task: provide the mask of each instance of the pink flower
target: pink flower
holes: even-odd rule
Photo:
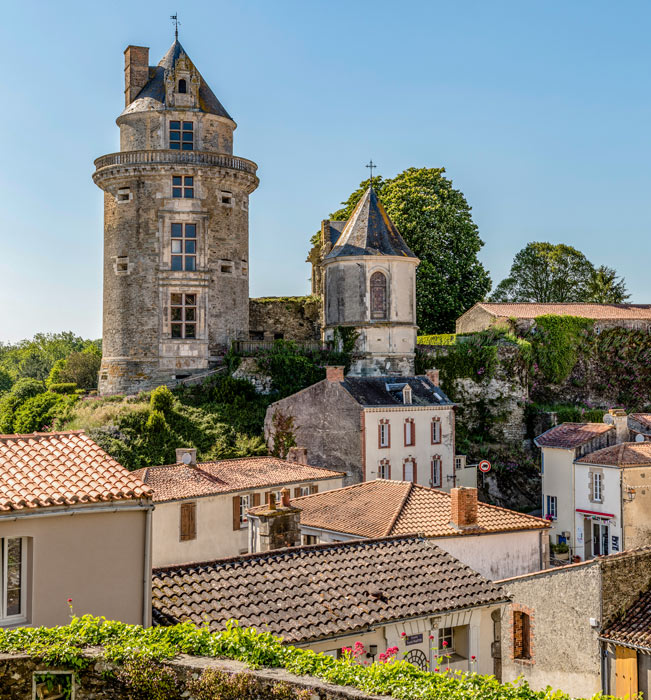
[[[443,647],[447,647],[448,646],[448,642],[447,641],[443,641]]]
[[[477,658],[476,657],[475,655],[472,655],[471,658],[473,661]]]
[[[431,634],[429,637],[429,640],[433,640],[434,638],[433,634],[432,636]]]
[[[401,637],[405,637],[406,635],[405,631],[404,633],[403,631],[401,634]]]
[[[68,599],[67,600],[68,603],[72,603],[72,599],[70,598]]]
[[[438,673],[440,670],[437,666],[434,670],[434,671]]]

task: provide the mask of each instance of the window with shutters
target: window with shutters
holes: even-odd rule
[[[196,521],[196,502],[189,502],[180,504],[180,541],[187,541],[196,539],[197,534]]]
[[[378,431],[378,446],[381,448],[390,448],[390,426],[389,421],[385,419],[381,419],[379,424]]]
[[[436,417],[432,418],[431,429],[431,444],[441,444],[441,423],[440,418]]]
[[[513,655],[514,659],[527,660],[531,660],[531,622],[529,614],[520,610],[513,610]]]
[[[241,526],[245,525],[248,521],[247,511],[252,507],[252,500],[250,495],[244,495],[240,497],[239,521]]]
[[[404,446],[415,446],[415,426],[413,418],[406,418],[404,425]]]
[[[383,479],[387,479],[387,480],[391,479],[391,469],[390,462],[387,458],[382,460],[380,460],[378,468],[378,478]]]
[[[296,490],[296,495],[300,497],[301,496],[305,496],[310,495],[310,486],[298,486]]]

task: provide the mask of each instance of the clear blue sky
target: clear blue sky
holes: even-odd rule
[[[235,154],[257,161],[262,185],[250,200],[251,295],[306,294],[310,273],[305,261],[309,236],[367,174],[364,164],[372,157],[385,177],[411,166],[443,167],[467,197],[485,244],[481,256],[496,285],[507,272],[514,254],[532,239],[563,242],[581,249],[593,263],[614,266],[626,279],[634,302],[651,302],[649,251],[651,172],[651,91],[649,87],[651,4],[644,2],[613,3],[594,0],[531,2],[408,0],[292,0],[180,1],[174,4],[139,0],[37,2],[28,0],[3,5],[0,52],[3,67],[0,119],[3,142],[0,176],[0,341],[14,341],[41,331],[72,330],[88,338],[101,336],[102,196],[91,180],[94,158],[118,150],[117,118],[123,103],[123,50],[129,43],[150,46],[150,63],[157,63],[174,39],[169,15],[178,10],[182,24],[179,38],[192,59],[237,123]]]

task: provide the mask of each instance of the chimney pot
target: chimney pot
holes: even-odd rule
[[[609,410],[609,414],[612,418],[615,429],[615,438],[617,444],[630,441],[631,436],[628,426],[628,417],[625,410],[621,408],[613,408]]]
[[[326,366],[326,377],[327,381],[332,382],[344,382],[344,366]]]
[[[290,507],[290,493],[289,489],[285,488],[284,487],[281,491],[282,506],[287,508]]]
[[[433,385],[438,387],[440,384],[440,379],[439,377],[440,373],[438,369],[431,368],[426,370],[426,377],[430,380]]]
[[[269,495],[268,509],[271,510],[276,510],[276,503],[275,494],[272,492],[270,492]]]
[[[290,448],[287,454],[286,461],[303,465],[307,465],[307,449],[308,448],[304,447],[295,446]]]
[[[197,448],[176,448],[176,463],[182,463],[188,465],[192,465],[196,466],[197,462]]]
[[[129,105],[149,80],[149,48],[130,45],[125,50],[125,106]]]
[[[451,489],[451,524],[460,529],[471,527],[475,527],[477,523],[478,497],[476,488],[459,487]]]

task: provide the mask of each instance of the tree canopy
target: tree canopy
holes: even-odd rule
[[[625,282],[623,278],[618,279],[616,271],[612,268],[602,265],[592,271],[591,277],[586,288],[587,301],[597,303],[622,303],[628,300],[630,296],[627,292]]]
[[[483,244],[471,215],[471,209],[462,192],[453,188],[451,180],[445,177],[443,168],[419,168],[411,167],[389,180],[378,176],[373,178],[373,186],[379,198],[409,247],[421,261],[416,274],[416,288],[417,320],[421,334],[454,330],[456,318],[484,297],[491,287],[490,276],[476,256]],[[329,218],[346,221],[370,184],[366,179]]]

